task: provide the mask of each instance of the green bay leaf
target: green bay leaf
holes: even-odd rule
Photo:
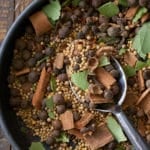
[[[127,78],[130,77],[134,76],[136,73],[136,72],[135,68],[132,67],[128,65],[126,66],[123,67],[123,68]]]
[[[140,57],[145,58],[146,56],[150,51],[150,41],[149,43],[150,35],[150,22],[144,24],[143,25],[138,32],[133,41],[133,48],[136,50]]]
[[[71,2],[71,0],[66,0],[62,3],[62,7],[68,6]]]
[[[86,90],[87,89],[89,85],[88,80],[87,82],[88,71],[84,70],[86,71],[76,72],[78,73],[73,73],[71,76],[71,80],[75,85],[83,90]]]
[[[99,66],[101,66],[102,67],[110,64],[110,61],[108,57],[106,56],[101,56],[99,60]]]
[[[46,100],[46,107],[50,109],[51,110],[55,109],[54,108],[54,103],[52,97],[50,97],[50,98]]]
[[[118,142],[118,143],[122,142],[127,141],[127,139],[123,132],[121,127],[118,123],[114,118],[115,117],[109,116],[106,118],[106,122],[109,129],[111,131],[115,138]]]
[[[50,81],[50,86],[52,91],[55,92],[56,90],[57,85],[56,84],[56,78],[53,76],[51,76]]]
[[[122,48],[119,50],[119,55],[123,55],[127,50],[128,49]]]
[[[142,68],[147,66],[146,62],[138,61],[137,60],[135,67],[136,72],[137,71],[142,69]]]
[[[119,5],[121,5],[125,7],[129,6],[128,5],[128,4],[127,0],[120,0],[118,1]]]
[[[69,138],[63,131],[60,135],[60,137],[56,138],[56,141],[59,142],[68,143],[69,142]]]
[[[29,146],[29,150],[46,150],[41,142],[32,142],[30,148]]]
[[[55,115],[53,111],[49,111],[48,114],[49,118],[54,119],[55,119]]]
[[[142,68],[150,66],[150,60],[148,59],[149,60],[142,62],[144,61],[139,61],[139,59],[136,63],[135,68],[136,71],[143,69]]]
[[[78,6],[78,5],[80,1],[81,0],[72,0],[72,4],[74,7]]]
[[[98,10],[100,13],[101,14],[108,17],[112,17],[118,14],[119,12],[119,8],[115,3],[111,2],[108,2],[104,4],[98,8]]]
[[[47,16],[49,18],[54,21],[58,20],[60,16],[61,10],[61,6],[59,0],[51,0],[50,3],[51,4],[48,4],[42,8],[42,10]]]

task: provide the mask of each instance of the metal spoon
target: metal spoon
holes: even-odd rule
[[[127,88],[127,83],[125,74],[121,66],[117,60],[113,57],[111,57],[111,62],[114,67],[119,71],[120,75],[118,82],[120,86],[120,92],[121,90],[120,96],[115,100],[117,100],[116,103],[117,104],[111,103],[97,105],[95,109],[98,111],[105,112],[109,112],[113,114],[117,119],[121,126],[131,143],[134,147],[135,150],[150,150],[150,145],[148,145],[145,141],[140,135],[138,132],[132,125],[122,110],[121,106],[123,103],[126,96]],[[76,98],[82,103],[82,102],[74,90],[73,90],[71,81],[69,81],[71,89]]]
[[[123,104],[126,94],[127,90],[127,86],[126,77],[124,72],[121,66],[117,60],[113,57],[111,57],[111,60],[114,67],[119,71],[120,75],[120,77],[118,81],[119,84],[121,89],[120,88],[121,93],[120,96],[117,101],[117,104],[113,105],[112,104],[108,106],[109,105],[98,105],[96,108],[96,110],[104,112],[110,112],[115,116],[122,127],[122,128],[130,141],[133,146],[134,146],[135,150],[150,150],[150,145],[148,145],[140,135],[137,130],[133,127],[124,113],[121,107],[122,103]]]

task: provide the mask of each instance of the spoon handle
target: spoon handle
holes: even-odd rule
[[[134,128],[133,127],[129,120],[128,119],[123,111],[122,111],[120,106],[117,106],[115,110],[112,112],[116,117],[118,121],[122,127],[125,133],[133,146],[134,146],[135,150],[150,150],[150,145],[148,145],[140,135],[136,129]]]

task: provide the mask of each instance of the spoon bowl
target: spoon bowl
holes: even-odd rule
[[[123,69],[118,61],[113,57],[111,57],[111,61],[112,65],[116,68],[115,69],[119,71],[119,77],[118,81],[120,89],[120,93],[117,97],[116,100],[116,104],[119,106],[121,106],[123,103],[126,96],[127,89],[127,85],[126,76],[123,70]],[[114,103],[107,103],[105,104],[106,103],[102,104],[96,106],[96,110],[104,112],[112,112],[114,108]]]
[[[110,112],[115,116],[122,127],[122,128],[126,134],[126,135],[130,141],[132,145],[133,145],[135,150],[149,150],[150,148],[150,147],[141,136],[138,132],[132,125],[128,119],[125,114],[122,110],[121,106],[123,103],[125,99],[127,90],[127,83],[125,74],[119,62],[113,57],[111,57],[111,62],[114,67],[118,70],[120,75],[118,81],[118,82],[120,86],[120,94],[117,98],[116,100],[116,104],[114,103],[103,104],[97,105],[96,109],[97,111],[106,112]]]

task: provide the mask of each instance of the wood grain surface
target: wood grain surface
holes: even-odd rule
[[[30,4],[32,0],[0,0],[0,43],[2,42],[8,30],[13,22],[18,16],[26,7],[26,6]]]
[[[9,29],[13,22],[18,16],[26,7],[26,6],[30,4],[32,0],[0,0],[0,43],[2,42],[5,37],[6,34],[8,30]],[[12,148],[10,144],[9,144],[7,140],[4,136],[3,132],[0,128],[0,150],[12,150]]]

